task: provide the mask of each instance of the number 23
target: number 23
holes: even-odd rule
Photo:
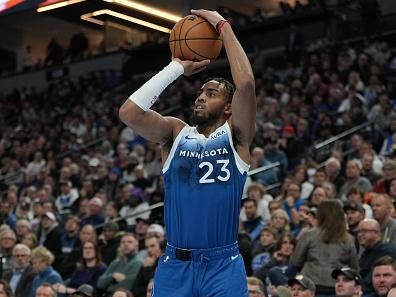
[[[209,178],[214,169],[214,167],[212,163],[206,161],[201,163],[200,163],[198,167],[202,169],[203,167],[207,167],[207,172],[200,178],[199,183],[213,183],[215,182],[215,178]],[[226,165],[230,164],[228,159],[225,160],[217,160],[217,164],[222,164],[221,170],[226,175],[218,175],[216,178],[221,181],[225,181],[229,180],[230,176],[230,172]]]

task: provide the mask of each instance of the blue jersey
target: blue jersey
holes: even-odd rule
[[[249,166],[239,157],[233,145],[230,127],[227,122],[207,137],[198,132],[195,127],[185,126],[176,137],[168,157],[164,164],[163,172],[165,183],[165,222],[169,244],[180,248],[191,249],[213,248],[231,244],[237,241],[241,200]]]

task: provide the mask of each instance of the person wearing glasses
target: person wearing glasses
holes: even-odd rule
[[[247,277],[247,283],[249,295],[249,297],[264,297],[264,286],[263,282],[259,279],[255,277]]]
[[[357,238],[359,243],[365,250],[362,254],[359,259],[360,274],[363,280],[363,294],[372,293],[374,290],[372,284],[372,271],[374,264],[377,260],[383,256],[387,255],[396,258],[396,248],[390,244],[382,242],[381,237],[380,225],[376,220],[372,219],[363,219],[359,224],[356,230],[357,234]]]
[[[36,273],[30,263],[31,255],[31,251],[29,247],[24,244],[17,244],[12,251],[12,271],[3,275],[4,280],[8,282],[15,296],[16,297],[24,297],[28,295],[30,291],[31,285]]]

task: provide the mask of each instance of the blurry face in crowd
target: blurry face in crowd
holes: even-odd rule
[[[51,220],[46,216],[42,216],[41,220],[41,224],[44,229],[48,229],[52,226],[54,222]]]
[[[151,237],[153,238],[146,239],[145,243],[148,255],[148,256],[152,257],[156,259],[159,258],[162,253],[160,246],[159,241],[157,238]]]
[[[283,214],[279,212],[275,212],[272,216],[271,214],[271,225],[277,229],[280,230],[286,227],[287,221]]]
[[[39,273],[43,272],[49,265],[49,264],[45,259],[39,258],[34,258],[36,259],[32,259],[32,265],[35,271]]]
[[[313,205],[317,206],[321,205],[319,204],[326,199],[327,199],[326,193],[324,189],[325,188],[319,187],[315,189],[312,195],[311,202]]]
[[[346,166],[346,177],[349,179],[355,179],[359,177],[360,175],[360,170],[358,166],[355,162],[348,162]]]
[[[25,267],[29,264],[30,260],[30,252],[25,249],[21,249],[17,248],[16,251],[14,248],[13,253],[13,259],[15,267],[16,268],[21,268]]]
[[[95,241],[96,239],[96,234],[94,228],[90,225],[85,225],[80,232],[80,241],[83,243],[89,240]]]
[[[280,254],[284,256],[291,256],[294,250],[294,246],[289,237],[285,236],[282,241],[281,247],[280,250]]]
[[[79,228],[79,226],[77,222],[73,219],[69,219],[69,221],[68,219],[65,225],[65,231],[70,232],[68,233],[72,233],[78,230]]]
[[[290,287],[291,295],[293,297],[314,297],[315,295],[315,293],[314,293],[300,285],[301,284],[295,283]]]
[[[10,297],[6,292],[4,288],[3,284],[0,284],[0,297]]]
[[[375,195],[372,199],[371,205],[374,219],[381,221],[390,216],[391,214],[391,210],[390,205],[386,203],[386,200],[384,196],[380,195]]]
[[[372,274],[372,282],[374,289],[379,296],[386,296],[386,295],[389,291],[391,289],[392,285],[396,283],[396,272],[392,267],[391,265],[381,265],[383,266],[378,266],[374,267]]]
[[[276,241],[276,239],[274,235],[270,232],[266,230],[265,230],[261,232],[260,239],[260,243],[264,246],[268,246],[275,243]]]
[[[12,232],[13,231],[4,231],[4,232],[1,239],[0,245],[2,249],[8,250],[12,249],[15,244],[15,240],[13,235]]]
[[[24,222],[17,222],[16,227],[16,233],[18,237],[22,237],[26,235],[29,231],[29,226]]]
[[[361,286],[356,284],[355,280],[350,280],[347,278],[342,274],[341,274],[337,277],[335,286],[336,296],[339,297],[343,297],[360,296]]]
[[[257,285],[250,284],[246,285],[248,286],[249,297],[264,297],[264,293],[261,291],[259,286]]]
[[[83,258],[86,260],[92,260],[96,258],[96,253],[94,244],[91,242],[86,242],[83,246]]]
[[[364,213],[361,212],[356,210],[351,209],[347,209],[345,213],[346,215],[346,220],[349,226],[354,226],[364,219],[365,216]]]
[[[137,240],[132,236],[130,235],[125,235],[121,240],[120,246],[120,250],[122,255],[127,256],[131,255],[137,252],[138,244]]]
[[[55,297],[56,295],[56,294],[52,288],[48,286],[42,286],[37,289],[35,297]]]
[[[254,199],[259,202],[262,197],[260,190],[257,188],[251,188],[248,192],[248,197],[252,199]]]
[[[322,171],[316,171],[314,177],[314,182],[315,186],[322,186],[323,184],[327,179],[326,173]]]
[[[244,208],[247,220],[252,220],[252,219],[256,218],[257,214],[257,208],[253,201],[246,201],[244,204]]]
[[[287,188],[287,195],[292,197],[296,200],[300,198],[300,187],[296,184],[292,183],[291,182]]]
[[[364,220],[359,223],[357,230],[357,238],[360,245],[366,248],[373,246],[376,242],[380,240],[380,233],[379,226],[377,226],[373,223],[370,221]]]

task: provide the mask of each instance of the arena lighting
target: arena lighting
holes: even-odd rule
[[[55,9],[66,6],[71,5],[77,3],[87,1],[85,0],[66,0],[68,1],[63,1],[52,4],[51,4],[37,8],[37,12],[42,12]]]
[[[113,11],[114,10],[102,9],[104,10],[99,10],[89,13],[80,16],[80,18],[86,21],[87,21],[101,25],[102,25],[106,23],[102,21],[95,18],[94,17],[105,14],[134,23],[159,31],[166,33],[170,33],[171,29],[161,26],[157,25],[153,23],[145,21],[120,13]]]
[[[130,0],[102,0],[104,1],[117,4],[131,8],[142,12],[148,14],[168,20],[176,23],[178,21],[182,18],[181,17],[167,12],[163,10],[155,8]]]

